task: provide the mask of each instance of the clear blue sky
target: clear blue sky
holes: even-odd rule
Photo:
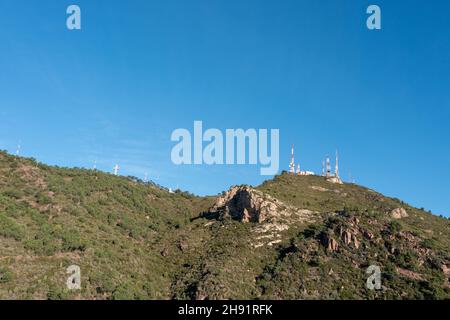
[[[146,171],[157,182],[168,187],[178,187],[199,194],[215,194],[234,184],[258,184],[266,178],[259,175],[259,166],[174,166],[170,160],[170,133],[177,128],[192,128],[193,120],[202,120],[207,128],[280,128],[281,169],[287,169],[292,142],[297,146],[297,157],[307,169],[319,172],[323,156],[338,148],[341,155],[341,174],[345,180],[352,174],[358,183],[440,214],[450,214],[450,39],[450,1],[384,1],[216,0],[112,1],[82,0],[64,1],[44,0],[40,1],[0,0],[0,148],[13,152],[20,140],[23,155],[32,156],[45,163],[67,166],[91,167],[96,159],[100,170],[110,171],[117,162],[123,173],[142,177]],[[382,10],[382,31],[369,31],[365,25],[368,4],[378,4]],[[80,5],[82,12],[82,31],[66,30],[66,7],[71,4]]]

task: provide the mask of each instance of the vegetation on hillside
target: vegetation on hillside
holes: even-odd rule
[[[255,230],[260,227],[257,223],[243,223],[229,218],[221,219],[206,213],[215,201],[216,197],[199,197],[179,191],[172,193],[153,183],[144,183],[133,177],[120,177],[94,170],[61,168],[41,164],[32,159],[24,159],[0,152],[0,299],[287,299],[450,299],[449,271],[450,257],[450,224],[448,219],[438,217],[363,187],[351,184],[337,185],[315,176],[306,177],[283,174],[263,183],[258,190],[295,208],[315,212],[315,222],[292,222],[289,229],[280,233],[280,240],[274,245],[255,246]],[[383,286],[381,290],[366,289],[366,269],[371,263],[381,267]],[[66,268],[74,264],[81,267],[82,290],[67,290],[66,285]],[[391,210],[402,207],[408,212],[408,218],[392,219]],[[329,250],[330,239],[336,242],[333,250]]]

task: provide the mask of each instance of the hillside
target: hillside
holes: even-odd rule
[[[91,170],[50,167],[29,159],[16,157],[0,152],[0,299],[400,299],[450,299],[450,221],[415,208],[366,188],[351,184],[333,184],[318,176],[279,175],[257,187],[237,186],[217,197],[198,197],[182,192],[171,193],[157,185]],[[371,264],[378,265],[382,272],[382,290],[367,290],[366,285],[366,269]],[[74,264],[81,266],[82,290],[66,290],[66,268]]]

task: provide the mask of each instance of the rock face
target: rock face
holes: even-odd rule
[[[229,217],[244,222],[255,222],[260,223],[267,220],[272,217],[284,214],[287,208],[278,200],[248,186],[239,186],[232,188],[217,200],[215,204],[210,208],[209,212],[219,214],[219,218]]]
[[[404,208],[397,208],[391,211],[391,217],[394,219],[401,219],[409,216]]]
[[[359,248],[360,244],[360,243],[356,235],[358,231],[350,229],[344,229],[342,226],[340,229],[340,234],[341,238],[346,245],[354,244],[352,245],[357,249]]]
[[[339,251],[339,245],[337,241],[330,235],[325,233],[322,233],[321,237],[321,241],[323,245],[327,248],[327,250],[331,252],[335,252]]]
[[[283,202],[260,191],[247,186],[238,186],[232,188],[227,192],[216,200],[215,204],[209,209],[209,213],[216,215],[219,220],[228,217],[246,223],[250,222],[256,224],[252,227],[252,231],[255,235],[252,240],[251,245],[255,248],[266,246],[272,246],[282,241],[282,234],[289,229],[292,223],[310,223],[316,220],[317,213],[306,209],[302,209],[284,204]]]

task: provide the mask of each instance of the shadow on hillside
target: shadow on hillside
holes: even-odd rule
[[[195,221],[199,219],[215,220],[219,220],[219,212],[213,212],[205,211],[199,214],[199,215],[195,217],[190,219],[191,222]]]

